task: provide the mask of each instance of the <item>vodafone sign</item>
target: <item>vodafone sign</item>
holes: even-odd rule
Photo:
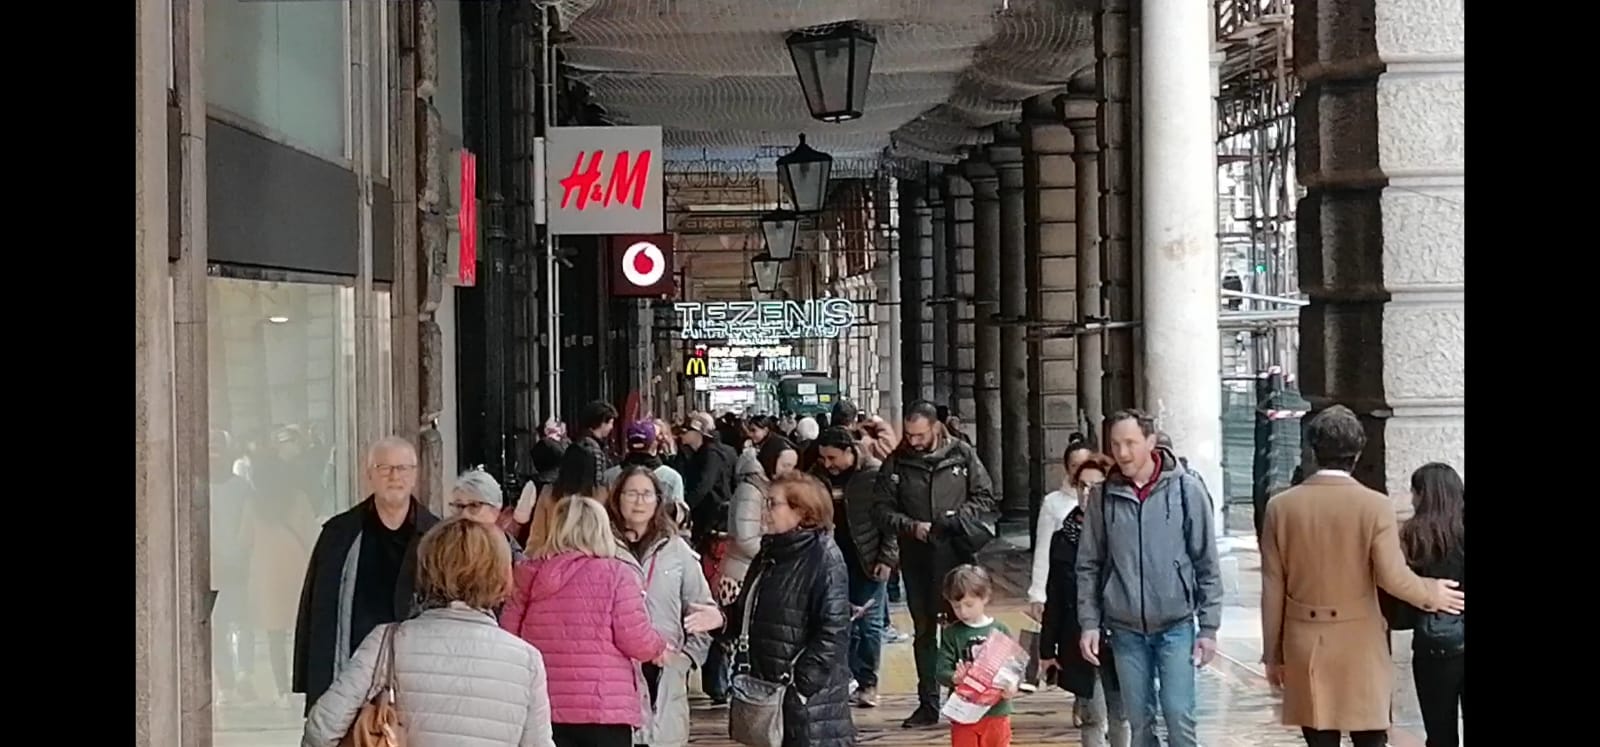
[[[618,297],[664,297],[674,294],[673,234],[655,234],[657,235],[613,236],[610,241],[609,262],[611,266],[611,295]]]

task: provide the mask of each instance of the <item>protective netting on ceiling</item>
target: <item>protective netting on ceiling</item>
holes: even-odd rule
[[[917,162],[954,163],[968,147],[989,142],[988,125],[1017,118],[1025,98],[1064,90],[1070,78],[1092,64],[1093,30],[1086,0],[640,0],[554,0],[569,36],[560,43],[569,64],[616,124],[663,125],[668,148],[749,149],[794,143],[802,131],[814,146],[839,158],[885,158],[899,170]],[[863,23],[878,40],[863,118],[831,125],[811,120],[784,40],[788,32],[850,21]]]

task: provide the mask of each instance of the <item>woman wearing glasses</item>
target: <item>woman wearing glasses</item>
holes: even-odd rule
[[[453,514],[497,529],[505,535],[511,550],[514,563],[522,561],[525,557],[523,550],[515,538],[499,526],[504,493],[497,480],[479,467],[463,472],[458,478],[451,493],[450,506]]]
[[[689,620],[697,605],[717,611],[707,580],[700,569],[698,556],[679,533],[670,513],[671,504],[656,474],[646,466],[627,466],[617,480],[607,505],[614,532],[643,569],[646,605],[653,629],[667,642],[669,652],[663,664],[644,662],[641,668],[649,704],[642,727],[634,732],[633,744],[657,747],[681,747],[688,744],[690,725],[687,680],[690,669],[703,665],[712,639],[704,630],[691,630]]]

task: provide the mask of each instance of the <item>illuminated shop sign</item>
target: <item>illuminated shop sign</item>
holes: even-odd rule
[[[804,356],[791,356],[764,357],[759,360],[759,370],[771,373],[779,373],[800,372],[808,369],[808,359]]]
[[[772,345],[770,346],[742,346],[714,347],[709,349],[709,356],[715,358],[752,358],[794,356],[793,346],[787,345]]]
[[[679,317],[682,338],[694,340],[733,340],[831,338],[843,336],[855,323],[856,311],[854,302],[840,297],[819,300],[795,301],[684,302],[673,305]]]

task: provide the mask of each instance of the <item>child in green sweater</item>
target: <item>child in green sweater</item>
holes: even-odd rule
[[[941,685],[951,689],[963,677],[974,657],[973,652],[992,635],[1011,635],[1009,628],[987,614],[986,609],[992,595],[992,584],[989,574],[979,566],[969,564],[956,567],[945,576],[942,594],[950,604],[957,619],[942,630],[936,677]],[[1014,687],[977,722],[969,724],[951,722],[952,747],[1009,747],[1011,740],[1010,715],[1014,712],[1010,699],[1017,693]]]

